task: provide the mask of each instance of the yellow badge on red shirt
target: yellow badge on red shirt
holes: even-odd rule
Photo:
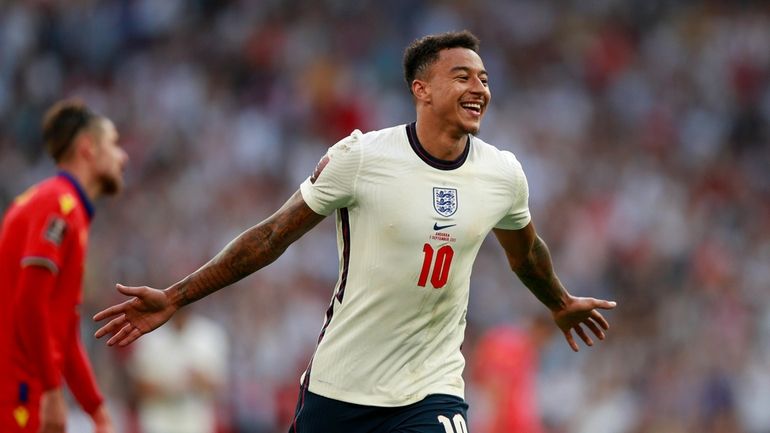
[[[29,418],[29,413],[26,407],[20,406],[13,411],[14,417],[18,425],[23,428],[27,425]]]
[[[61,212],[66,216],[73,210],[76,205],[76,201],[72,194],[67,193],[59,197],[59,201]]]

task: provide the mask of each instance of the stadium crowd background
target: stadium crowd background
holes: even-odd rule
[[[115,120],[130,158],[125,195],[99,203],[91,238],[83,321],[84,339],[119,425],[127,432],[136,398],[125,362],[131,351],[108,348],[94,338],[90,315],[117,300],[114,282],[164,287],[195,269],[240,231],[259,221],[280,205],[312,170],[326,148],[355,128],[370,130],[413,120],[414,112],[401,72],[402,49],[414,38],[428,33],[467,28],[479,35],[494,97],[479,136],[518,155],[530,180],[532,214],[554,255],[557,270],[571,292],[617,300],[620,307],[607,315],[612,327],[605,343],[574,355],[557,332],[543,347],[538,374],[539,405],[548,432],[583,433],[770,432],[770,50],[770,3],[759,1],[441,1],[217,1],[211,0],[59,1],[29,0],[0,2],[0,208],[5,209],[16,194],[53,171],[40,143],[39,124],[43,110],[56,99],[76,94]],[[295,401],[299,377],[313,350],[338,270],[333,223],[329,218],[270,267],[192,308],[224,326],[230,338],[229,381],[220,398],[224,423],[234,432],[283,432]],[[470,370],[474,342],[490,327],[507,322],[516,324],[545,311],[508,270],[499,247],[489,239],[480,253],[473,276],[466,345]],[[492,410],[476,394],[469,374],[470,419]]]

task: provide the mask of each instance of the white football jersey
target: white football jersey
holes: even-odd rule
[[[520,164],[512,153],[500,150],[471,135],[463,155],[454,161],[442,161],[431,156],[420,146],[413,123],[364,134],[357,130],[330,148],[313,175],[300,185],[302,197],[310,208],[324,216],[336,211],[340,268],[338,280],[315,353],[302,380],[309,379],[309,390],[316,394],[351,403],[375,406],[402,406],[416,402],[431,394],[449,394],[464,398],[463,370],[465,362],[460,350],[464,335],[472,266],[482,242],[492,228],[521,229],[529,223],[528,186]]]

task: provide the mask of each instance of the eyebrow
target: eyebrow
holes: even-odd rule
[[[464,66],[456,66],[450,69],[450,73],[461,72],[471,73],[473,71],[470,67]],[[486,70],[483,69],[478,72],[479,75],[485,75],[489,76]]]

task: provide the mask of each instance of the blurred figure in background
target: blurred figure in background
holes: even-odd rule
[[[505,432],[528,433],[546,433],[538,405],[537,379],[541,348],[549,342],[554,330],[551,322],[547,317],[538,315],[521,326],[507,325],[499,325],[486,330],[478,342],[472,356],[473,362],[469,377],[475,386],[477,402],[476,409],[471,419],[471,430],[475,433],[500,433]]]
[[[129,362],[129,370],[135,381],[138,401],[138,419],[141,433],[216,433],[220,419],[219,409],[222,393],[226,385],[226,372],[229,349],[228,337],[221,325],[190,310],[182,309],[170,322],[168,326],[162,328],[138,342]]]
[[[118,134],[112,121],[94,113],[80,101],[66,100],[56,104],[46,113],[43,123],[43,134],[46,149],[57,165],[60,173],[34,185],[16,198],[6,214],[0,230],[0,278],[3,296],[0,332],[0,364],[2,375],[0,382],[0,432],[64,432],[67,421],[67,407],[64,395],[65,383],[94,423],[97,433],[111,433],[113,427],[80,338],[80,305],[82,301],[82,283],[89,225],[94,213],[93,202],[100,196],[117,194],[123,186],[123,170],[128,157],[118,143]]]

